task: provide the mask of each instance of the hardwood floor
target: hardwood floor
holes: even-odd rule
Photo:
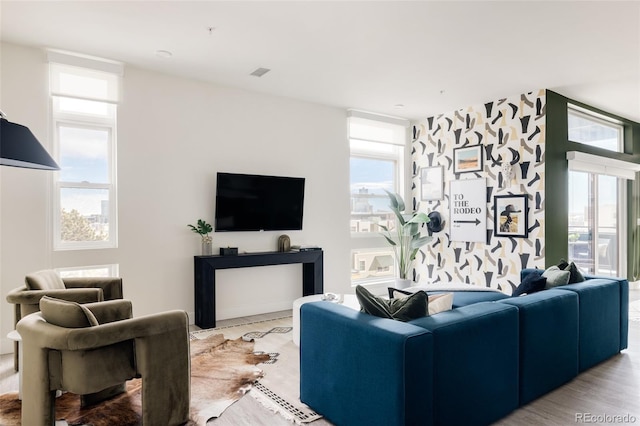
[[[624,424],[625,416],[629,423],[640,423],[640,321],[629,321],[629,347],[620,354],[583,373],[567,384],[523,407],[496,423],[495,426],[530,425],[560,426],[584,423],[597,424]],[[251,397],[246,396],[226,410],[220,418],[210,421],[208,425],[227,426],[249,425],[254,426],[291,426],[290,422],[263,407]],[[13,358],[11,354],[0,355],[0,393],[18,389],[17,375],[13,371]],[[640,300],[640,290],[630,291],[630,301]],[[236,320],[219,321],[219,325],[231,325],[247,319],[234,319]],[[332,424],[322,418],[312,424],[316,426],[325,426]],[[608,418],[600,418],[596,416],[611,416]]]

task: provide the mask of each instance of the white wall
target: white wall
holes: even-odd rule
[[[2,188],[0,228],[2,240],[0,259],[2,337],[12,328],[12,306],[5,302],[6,292],[22,284],[25,273],[44,268],[119,263],[125,297],[133,301],[135,316],[172,309],[181,309],[193,313],[193,256],[200,252],[200,238],[185,226],[201,218],[213,223],[215,195],[215,174],[219,171],[306,177],[305,208],[303,230],[288,232],[293,243],[317,244],[325,249],[324,270],[325,291],[346,292],[350,290],[349,261],[349,149],[347,140],[345,111],[318,105],[168,76],[144,70],[125,67],[123,100],[118,113],[118,165],[119,245],[118,249],[56,252],[51,251],[50,214],[50,176],[48,172],[1,167],[0,174]],[[290,308],[292,300],[301,296],[301,265],[290,265],[219,271],[217,277],[217,318],[221,319]],[[14,121],[28,126],[45,145],[49,148],[47,74],[44,54],[41,50],[2,44],[0,108]],[[241,251],[274,251],[279,232],[214,234],[214,251],[219,246],[238,246]]]

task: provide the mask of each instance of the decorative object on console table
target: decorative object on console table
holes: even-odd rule
[[[398,273],[396,284],[398,288],[405,288],[411,286],[411,280],[407,277],[419,248],[426,244],[433,239],[431,236],[421,236],[421,226],[430,222],[428,215],[422,212],[404,213],[406,208],[403,199],[399,194],[395,194],[385,190],[390,200],[390,207],[396,217],[395,228],[391,229],[383,225],[379,225],[384,232],[382,234],[393,249],[398,269]]]
[[[238,248],[236,247],[227,247],[225,248],[221,247],[220,250],[220,255],[225,256],[237,256],[238,254]]]
[[[495,236],[500,237],[528,237],[528,199],[525,193],[520,195],[510,195],[494,196],[494,220]]]
[[[202,240],[202,244],[201,253],[204,256],[208,255],[212,255],[212,237],[208,235],[213,229],[211,225],[207,223],[204,220],[198,219],[197,223],[197,227],[191,224],[187,225],[192,231],[201,235]]]
[[[278,239],[278,251],[281,252],[287,252],[291,250],[291,245],[289,236],[285,234],[282,234]]]
[[[312,245],[294,245],[290,247],[291,252],[292,251],[302,252],[311,251],[318,251],[322,249],[318,246]]]

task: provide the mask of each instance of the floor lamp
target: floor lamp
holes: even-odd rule
[[[27,127],[14,123],[8,121],[5,114],[0,111],[0,165],[47,170],[60,170],[59,166],[47,152],[30,130]]]
[[[24,168],[28,168],[46,170],[60,170],[59,166],[48,153],[33,134],[27,127],[14,123],[8,121],[4,113],[0,110],[0,165]],[[18,345],[19,336],[15,337],[11,337],[14,341],[14,361],[17,369],[19,352]]]

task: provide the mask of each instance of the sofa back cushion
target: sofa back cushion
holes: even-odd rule
[[[40,301],[40,308],[43,317],[48,323],[62,327],[69,328],[80,328],[99,325],[98,321],[91,311],[83,305],[73,302],[57,299],[45,295]]]
[[[53,270],[42,270],[28,274],[24,279],[28,290],[43,290],[66,289],[63,281],[57,272]]]

